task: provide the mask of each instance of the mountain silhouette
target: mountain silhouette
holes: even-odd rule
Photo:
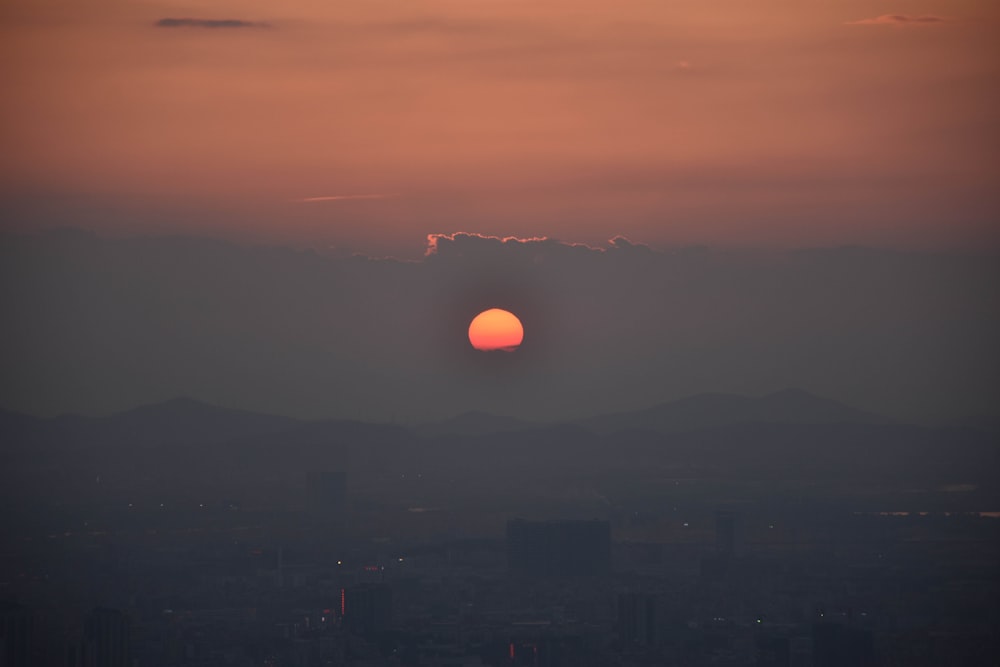
[[[767,480],[820,480],[853,479],[896,488],[937,488],[952,484],[973,485],[962,507],[994,506],[999,454],[994,435],[977,429],[898,424],[803,392],[788,391],[757,398],[715,394],[695,397],[636,412],[595,418],[584,423],[538,424],[530,428],[518,420],[480,413],[456,418],[452,426],[483,428],[494,423],[499,429],[490,433],[423,435],[395,424],[348,421],[304,421],[215,407],[187,399],[177,399],[102,418],[69,416],[47,419],[0,411],[0,503],[32,503],[51,509],[139,505],[155,507],[164,502],[222,506],[233,500],[248,507],[302,506],[308,478],[313,471],[346,471],[351,492],[372,502],[403,507],[434,507],[489,498],[520,502],[532,494],[558,502],[583,496],[601,504],[601,488],[661,487],[665,478]]]
[[[539,424],[510,417],[497,415],[480,411],[470,411],[446,420],[421,424],[414,427],[414,431],[421,435],[427,436],[450,435],[484,435],[500,433],[524,431],[537,428]]]
[[[293,428],[301,422],[287,417],[263,414],[242,410],[219,407],[188,398],[176,398],[160,403],[145,405],[106,417],[87,417],[76,415],[63,415],[51,418],[39,418],[12,412],[0,412],[0,432],[22,446],[67,444],[147,447],[151,446],[216,442],[246,437],[257,434],[270,434]]]
[[[578,424],[598,433],[609,433],[626,430],[644,430],[662,433],[675,433],[749,423],[794,424],[882,424],[890,422],[886,418],[847,406],[836,401],[795,389],[787,389],[761,397],[750,397],[732,394],[712,393],[698,395],[636,411],[608,414],[580,420]]]

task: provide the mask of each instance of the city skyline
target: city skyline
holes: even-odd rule
[[[364,0],[7,0],[0,8],[0,546],[0,666],[35,667],[996,667],[1000,649],[1000,142],[1000,3],[984,0]]]

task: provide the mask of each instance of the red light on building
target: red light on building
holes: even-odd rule
[[[515,660],[515,647],[513,642],[509,642],[509,656],[511,660]]]
[[[346,597],[345,590],[346,589],[342,588],[340,594],[340,610],[342,618],[345,614],[345,605]]]

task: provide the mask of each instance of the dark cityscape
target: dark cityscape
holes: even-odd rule
[[[1000,667],[1000,1],[988,0],[44,0],[0,1],[0,667]]]
[[[293,423],[179,399],[104,419],[38,419],[7,413],[3,417],[5,522],[2,644],[6,666],[414,666],[731,665],[736,666],[995,665],[1000,621],[1000,514],[982,509],[998,506],[996,433],[967,427],[929,429],[867,422],[865,413],[836,424],[735,422],[730,427],[670,433],[623,431],[600,435],[574,423],[477,436],[448,433],[449,422],[434,425],[434,437],[391,425],[336,421]],[[796,391],[776,397],[799,410],[804,402],[829,411],[831,402]],[[688,412],[713,403],[713,396],[686,402]]]

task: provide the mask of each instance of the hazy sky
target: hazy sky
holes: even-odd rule
[[[326,256],[319,253],[189,238],[108,238],[65,232],[0,239],[0,407],[40,414],[71,412],[102,414],[184,395],[216,404],[305,417],[431,420],[475,409],[542,420],[644,407],[705,391],[759,395],[793,386],[899,419],[932,421],[1000,410],[1000,265],[994,257],[849,248],[788,251],[657,250],[620,240],[594,248],[546,240],[520,241],[465,235],[435,237],[431,253],[417,261]],[[512,310],[524,323],[524,344],[515,352],[479,352],[470,347],[466,330],[474,316],[490,306]]]
[[[992,0],[530,0],[267,0],[0,0],[1,90],[0,219],[4,232],[77,227],[104,235],[4,236],[0,310],[3,315],[1,406],[38,413],[107,412],[182,394],[221,404],[303,416],[438,417],[476,408],[543,419],[638,407],[707,390],[757,394],[794,386],[897,417],[918,418],[994,411],[998,403],[997,306],[1000,5]],[[472,351],[464,337],[471,317],[488,307],[509,307],[525,321],[525,346],[501,362]],[[436,238],[436,251],[425,257],[428,234],[492,234]],[[882,250],[790,251],[849,244]],[[207,236],[262,245],[221,244],[194,239]],[[323,254],[293,252],[275,245],[322,249]]]
[[[913,247],[998,247],[998,97],[1000,93],[1000,4],[990,0],[658,0],[426,0],[327,1],[2,0],[0,14],[3,101],[0,212],[5,229],[74,225],[111,232],[178,231],[418,256],[428,233],[462,231],[600,243],[618,234],[657,246],[691,243],[798,246],[849,243]]]

